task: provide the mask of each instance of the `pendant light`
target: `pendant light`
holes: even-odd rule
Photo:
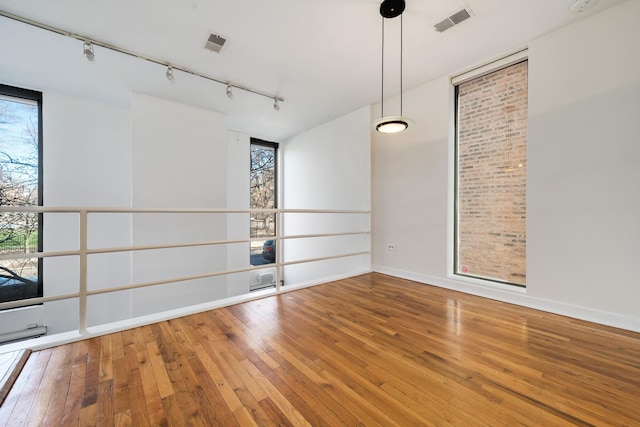
[[[402,36],[402,14],[405,9],[405,0],[384,0],[380,6],[380,13],[382,17],[382,85],[381,108],[381,118],[376,120],[372,124],[376,131],[389,134],[401,132],[408,128],[413,123],[410,119],[403,117],[402,104],[403,91],[402,90]],[[400,16],[400,116],[384,116],[384,33],[385,19],[390,19]]]

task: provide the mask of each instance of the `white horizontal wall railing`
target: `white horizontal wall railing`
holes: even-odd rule
[[[18,343],[17,347],[43,348],[90,337],[150,322],[113,322],[115,326],[101,325],[88,327],[87,322],[88,297],[92,296],[181,282],[181,286],[188,286],[188,282],[193,280],[260,270],[266,267],[275,268],[276,279],[274,288],[253,293],[248,292],[218,306],[222,306],[272,295],[296,289],[296,286],[282,286],[282,270],[287,266],[371,254],[370,237],[367,246],[362,250],[284,261],[282,244],[276,244],[276,261],[267,265],[252,266],[156,280],[124,284],[89,290],[88,277],[88,259],[93,255],[126,252],[130,252],[223,245],[227,245],[272,239],[275,243],[303,239],[311,239],[361,235],[370,236],[370,210],[321,210],[299,209],[152,209],[84,207],[16,207],[0,206],[0,213],[31,212],[47,214],[70,214],[78,216],[78,250],[49,251],[0,255],[0,261],[21,259],[40,258],[78,257],[78,283],[76,291],[60,294],[0,303],[0,315],[14,309],[58,301],[78,299],[78,330],[61,333],[58,340],[55,335],[43,340],[39,338],[25,344]],[[251,214],[260,212],[273,213],[276,217],[276,232],[274,236],[239,239],[198,241],[175,243],[166,243],[96,248],[89,248],[89,222],[92,214],[108,215],[127,214],[182,214],[186,215],[209,214]],[[359,222],[357,227],[336,232],[315,232],[286,235],[280,234],[284,228],[285,216],[291,214],[338,215],[365,215],[365,220]],[[189,314],[189,307],[185,307],[178,315]],[[192,312],[204,311],[199,304]],[[43,288],[47,287],[46,279]]]

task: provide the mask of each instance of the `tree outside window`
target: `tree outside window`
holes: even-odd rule
[[[250,149],[250,209],[272,209],[277,208],[277,144],[252,138]],[[268,212],[256,212],[251,214],[250,227],[250,237],[265,237],[265,240],[255,241],[251,243],[251,261],[252,265],[270,263],[275,261],[275,242],[268,238],[274,236],[276,231],[276,215]]]
[[[0,206],[37,206],[41,204],[39,177],[40,146],[40,94],[0,85]],[[41,249],[41,214],[35,213],[16,212],[0,214],[0,255],[35,253]],[[41,296],[42,292],[40,277],[41,261],[37,258],[0,260],[0,302],[10,301]],[[19,96],[27,94],[28,98]]]

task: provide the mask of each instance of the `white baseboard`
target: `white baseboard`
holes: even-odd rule
[[[535,297],[528,295],[519,288],[509,289],[505,286],[483,286],[479,284],[472,284],[452,279],[426,275],[379,265],[372,265],[372,271],[421,283],[462,292],[522,306],[569,317],[614,327],[636,332],[640,332],[640,318],[632,317],[593,309]]]
[[[334,275],[308,281],[292,284],[287,284],[282,288],[282,292],[287,291],[295,290],[318,285],[349,278],[354,277],[365,274],[371,273],[374,270],[368,269],[364,269],[356,271],[346,274]]]

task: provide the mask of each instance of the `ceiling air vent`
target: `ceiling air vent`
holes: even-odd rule
[[[437,32],[442,32],[458,24],[467,19],[471,16],[470,11],[464,8],[441,21],[434,26]]]
[[[227,40],[227,39],[218,34],[210,33],[206,42],[204,46],[207,49],[217,53],[221,51]]]
[[[597,0],[576,0],[573,5],[570,6],[569,11],[573,14],[580,14],[592,8],[597,2]]]

